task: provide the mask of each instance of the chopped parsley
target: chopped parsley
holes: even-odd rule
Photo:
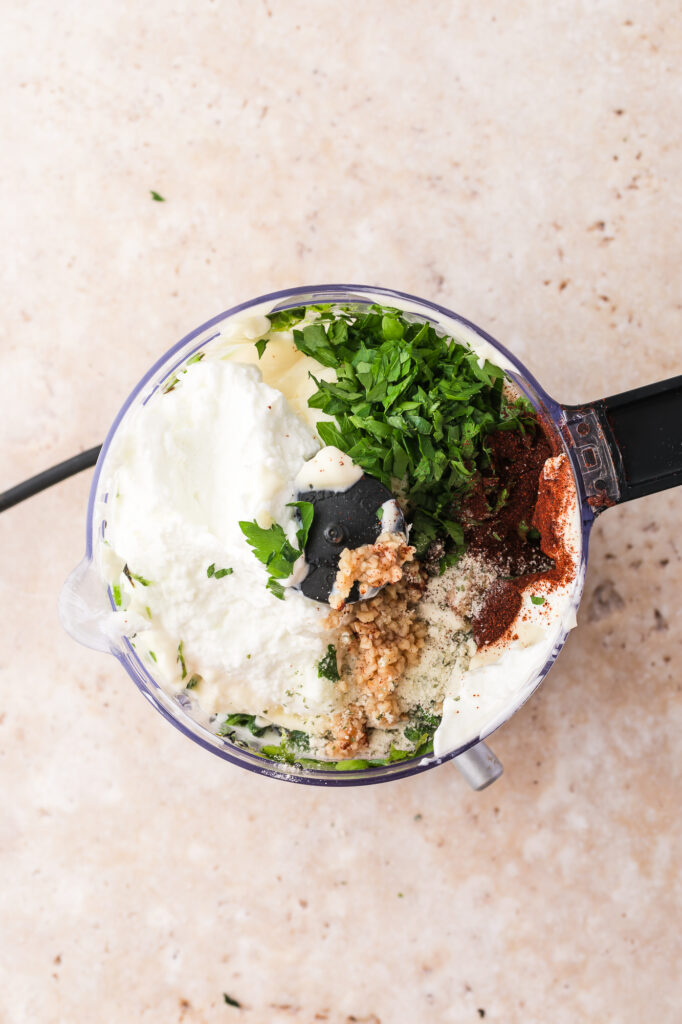
[[[199,351],[189,358],[184,365],[184,368],[180,369],[172,375],[162,389],[162,394],[167,394],[173,391],[180,382],[180,377],[188,372],[188,367],[201,361],[205,356],[205,351]]]
[[[295,307],[289,309],[267,314],[270,324],[270,330],[274,332],[279,332],[291,329],[295,324],[300,322],[306,316],[306,307]]]
[[[311,502],[298,501],[289,503],[288,507],[298,508],[301,524],[296,534],[299,548],[295,548],[288,539],[281,524],[274,524],[266,529],[260,527],[256,521],[240,521],[239,526],[251,547],[256,558],[263,563],[270,573],[266,586],[277,598],[284,599],[284,587],[279,581],[289,577],[297,560],[303,553],[314,514],[314,507]]]
[[[157,657],[154,651],[150,649],[148,653],[149,653],[150,658],[156,663],[157,661]]]
[[[112,587],[113,598],[114,600],[115,606],[120,608],[122,603],[121,589],[119,585],[115,584]]]
[[[256,737],[263,735],[267,731],[268,726],[262,727],[255,724],[256,716],[243,713],[234,713],[226,716],[219,729],[219,735],[224,736],[229,736],[235,727],[246,728]]]
[[[307,755],[310,749],[310,738],[306,732],[299,730],[289,730],[274,724],[256,726],[256,716],[243,713],[230,714],[225,717],[218,730],[218,735],[227,738],[238,746],[248,749],[258,756],[289,765],[299,765],[304,768],[321,771],[352,771],[387,765],[404,760],[420,758],[433,753],[433,735],[440,722],[440,715],[432,715],[418,707],[403,731],[405,739],[411,745],[409,749],[402,749],[392,743],[388,756],[371,760],[355,759],[336,761],[323,761]],[[267,743],[261,746],[254,741],[246,740],[236,732],[237,728],[245,729],[258,739],[268,732],[268,740],[273,733],[279,737],[279,743]]]
[[[543,605],[545,602],[545,597],[539,596],[531,595],[531,602],[535,605]]]
[[[446,557],[464,550],[463,526],[454,518],[453,502],[468,493],[474,473],[491,465],[487,436],[496,429],[521,429],[529,405],[522,400],[510,404],[503,393],[504,371],[461,344],[439,334],[431,323],[411,322],[397,309],[374,306],[359,314],[348,307],[320,312],[320,319],[292,332],[297,349],[336,371],[336,381],[313,378],[318,389],[307,403],[334,418],[315,425],[323,444],[339,447],[365,470],[401,496],[413,521],[413,541],[420,556],[438,536],[446,541]]]
[[[122,571],[134,588],[135,584],[134,581],[138,581],[142,586],[146,587],[151,585],[151,581],[138,574],[132,573],[127,564],[125,564]]]
[[[263,338],[256,341],[255,345],[258,355],[259,360],[261,359],[267,345],[269,339]]]
[[[153,200],[157,202],[164,202],[166,201],[164,197],[154,190],[150,190],[150,193]]]
[[[231,574],[234,572],[233,568],[225,568],[216,570],[214,562],[207,569],[207,577],[212,578],[219,579]]]
[[[223,992],[223,999],[226,1004],[237,1008],[241,1008],[241,1003],[239,1002],[227,993]]]
[[[327,652],[323,658],[319,661],[317,666],[318,670],[318,677],[326,678],[334,682],[338,681],[340,677],[337,662],[337,653],[334,644],[329,644],[327,648]]]
[[[183,641],[180,641],[178,645],[177,652],[177,662],[181,667],[181,677],[184,681],[187,675],[186,665],[183,653]]]
[[[186,689],[192,689],[196,688],[198,684],[202,681],[202,677],[194,673],[186,684]]]

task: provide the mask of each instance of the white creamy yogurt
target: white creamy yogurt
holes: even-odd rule
[[[329,635],[322,625],[327,609],[291,590],[282,602],[266,589],[267,569],[257,560],[239,527],[239,521],[256,519],[263,528],[280,522],[295,546],[297,524],[287,503],[295,499],[291,481],[320,445],[309,428],[292,411],[283,395],[262,382],[257,368],[209,357],[190,366],[175,389],[157,396],[139,410],[120,435],[110,457],[109,504],[106,558],[127,562],[130,572],[151,582],[148,587],[119,575],[124,615],[138,627],[147,622],[135,641],[154,673],[178,690],[184,688],[177,648],[181,639],[187,673],[203,677],[196,694],[205,710],[238,711],[269,716],[284,702],[294,714],[331,707],[334,685],[317,675],[316,663],[325,651]],[[230,575],[207,577],[208,566],[233,569]],[[149,650],[154,652],[158,673],[154,669]],[[248,663],[248,683],[243,676]]]

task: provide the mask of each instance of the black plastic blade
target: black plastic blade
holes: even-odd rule
[[[352,549],[375,542],[383,528],[379,510],[386,502],[394,500],[391,491],[379,481],[366,474],[347,491],[311,490],[297,494],[297,499],[314,504],[314,516],[304,553],[310,570],[299,587],[305,596],[319,602],[328,602],[337,573],[341,552],[346,548]],[[360,600],[357,583],[345,603]],[[396,529],[405,532],[405,523],[401,516]]]

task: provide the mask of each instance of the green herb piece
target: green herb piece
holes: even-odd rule
[[[112,587],[113,598],[115,605],[120,608],[122,603],[122,599],[120,586],[115,583]]]
[[[196,363],[200,362],[205,356],[205,351],[201,351],[196,353],[191,357],[187,361],[187,366]]]
[[[257,350],[259,360],[261,359],[267,345],[269,339],[263,338],[256,341],[255,346]]]
[[[441,716],[430,712],[419,706],[412,714],[410,722],[403,730],[405,738],[414,745],[414,749],[408,752],[401,752],[405,757],[418,758],[433,752],[433,736],[441,720]],[[392,747],[388,762],[404,758],[397,756],[400,752]]]
[[[181,677],[183,680],[186,678],[187,672],[186,665],[183,653],[183,641],[180,641],[178,645],[177,652],[177,663],[179,663],[181,667]]]
[[[535,605],[543,605],[545,602],[545,597],[539,596],[531,595],[531,602]]]
[[[267,567],[274,578],[281,579],[288,577],[295,562],[301,554],[290,543],[281,524],[273,524],[267,529],[261,528],[255,520],[251,522],[245,521],[239,521],[239,525],[253,551],[255,557]]]
[[[527,539],[534,542],[540,540],[541,536],[540,531],[533,527],[531,527],[528,531],[527,535]]]
[[[147,604],[147,606],[145,606],[145,611],[150,621],[152,618],[152,613],[150,608]]]
[[[283,601],[285,597],[285,587],[274,577],[270,576],[266,584],[266,589],[270,591],[274,596]]]
[[[167,394],[174,390],[179,382],[178,375],[174,374],[167,383],[162,390],[162,394]]]
[[[129,569],[127,563],[123,568],[123,572],[133,587],[136,585],[134,581],[138,581],[142,586],[146,587],[151,585],[151,581],[138,574],[132,573]]]
[[[381,505],[377,510],[376,514],[378,519],[381,521],[383,518],[385,509]]]
[[[492,510],[494,515],[501,509],[506,503],[508,496],[508,490],[504,487],[497,498],[495,506]]]
[[[297,539],[302,553],[306,543],[314,515],[314,507],[313,503],[304,501],[296,501],[287,504],[287,507],[292,507],[298,510],[301,520],[301,526],[297,531]]]
[[[196,688],[198,684],[202,681],[202,677],[194,673],[186,684],[185,688],[189,690]]]
[[[154,651],[150,650],[148,651],[149,655],[152,660],[156,663],[157,661],[157,657]]]
[[[224,1002],[228,1005],[239,1008],[241,1008],[241,1003],[228,994],[224,992],[223,995]]]
[[[435,731],[441,723],[441,715],[437,714],[433,714],[429,711],[418,705],[413,714],[413,722],[419,726],[426,729]]]
[[[298,558],[302,555],[314,514],[314,507],[312,503],[303,501],[291,502],[288,507],[294,507],[298,510],[302,525],[297,530],[297,539],[300,549],[294,548],[288,539],[281,524],[274,524],[267,529],[260,527],[256,521],[240,521],[239,526],[251,547],[256,558],[264,564],[270,573],[266,586],[277,598],[284,599],[284,587],[278,581],[289,577]]]
[[[290,329],[294,324],[298,323],[305,317],[306,311],[306,307],[296,307],[289,309],[267,314],[271,327],[271,331],[278,332]]]
[[[288,739],[290,744],[294,749],[304,751],[309,750],[309,738],[308,734],[300,730],[292,730],[288,732]]]
[[[331,762],[331,766],[337,771],[352,771],[365,769],[370,766],[370,762],[362,759],[353,759],[349,760],[335,762]],[[326,763],[324,762],[318,762],[318,768],[326,768]]]
[[[404,898],[404,894],[402,892],[398,892],[397,895],[398,898]]]
[[[301,762],[300,754],[309,751],[309,737],[304,731],[280,729],[281,738],[279,746],[266,745],[261,748],[263,754],[274,761],[292,764]]]
[[[156,190],[150,190],[150,193],[153,200],[157,202],[166,202],[165,198],[159,194]]]
[[[216,570],[214,562],[207,569],[207,577],[209,578],[214,577],[215,579],[219,579],[231,574],[234,572],[233,568],[225,568]]]
[[[329,644],[327,648],[327,652],[323,658],[318,662],[318,677],[326,678],[334,682],[338,681],[340,677],[338,669],[336,648],[333,644]]]
[[[414,751],[400,749],[391,744],[388,760],[389,764],[396,761],[400,761],[414,756]]]
[[[492,531],[491,536],[499,542],[501,542],[502,538],[501,537],[496,531]]]
[[[230,734],[234,727],[239,727],[248,729],[252,735],[258,737],[264,734],[268,730],[269,726],[257,726],[255,723],[256,716],[242,713],[235,713],[227,716],[223,722],[219,730],[219,735],[225,736]]]

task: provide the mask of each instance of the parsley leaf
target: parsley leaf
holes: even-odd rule
[[[541,596],[531,595],[531,601],[533,605],[543,605],[545,602],[545,598]]]
[[[165,198],[159,194],[156,190],[150,190],[150,193],[153,200],[159,202],[166,202]]]
[[[291,545],[282,526],[276,523],[266,529],[262,528],[254,521],[239,521],[239,526],[253,550],[254,556],[267,567],[271,575],[277,579],[282,579],[290,576],[293,565],[301,553]]]
[[[334,682],[338,681],[340,677],[337,662],[337,653],[334,645],[329,644],[327,648],[327,652],[323,658],[318,662],[318,677],[326,678]]]
[[[306,307],[297,307],[267,314],[271,327],[271,331],[279,332],[290,329],[294,324],[298,323],[305,317],[306,311]]]
[[[287,507],[292,507],[297,508],[301,519],[301,526],[297,531],[297,539],[302,553],[305,546],[314,515],[314,507],[313,503],[305,501],[297,501],[288,503]]]
[[[265,338],[260,338],[255,344],[258,354],[259,361],[262,357],[268,342],[269,339]]]
[[[230,735],[231,731],[236,727],[247,728],[251,734],[257,737],[261,736],[268,730],[269,726],[258,726],[255,724],[256,716],[243,713],[234,713],[226,716],[220,727],[218,734],[222,736]]]
[[[202,681],[202,677],[194,673],[186,684],[185,689],[191,689],[195,688]]]
[[[256,521],[239,521],[239,526],[251,547],[256,558],[266,566],[270,574],[266,586],[278,599],[284,599],[284,587],[278,581],[290,577],[295,563],[303,553],[314,514],[314,507],[312,503],[303,501],[289,502],[289,507],[297,508],[302,524],[297,530],[298,550],[290,543],[282,526],[276,523],[267,529],[260,527]]]
[[[224,992],[223,995],[224,1002],[228,1005],[239,1008],[241,1008],[241,1003],[239,1002],[228,994]]]

